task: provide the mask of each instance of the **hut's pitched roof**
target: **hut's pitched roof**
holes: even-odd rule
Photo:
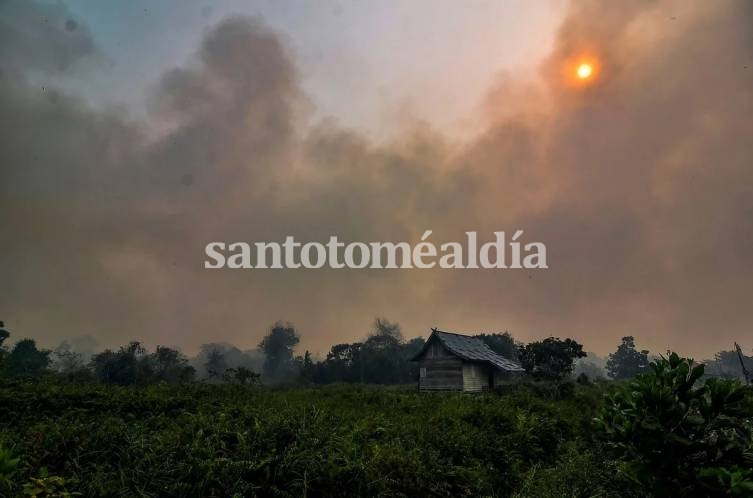
[[[523,372],[524,370],[519,364],[496,353],[480,338],[432,329],[432,336],[436,336],[451,353],[467,361],[474,361],[485,362],[501,370],[515,372]],[[415,360],[422,356],[427,348],[431,338],[430,336],[423,348],[413,359]]]

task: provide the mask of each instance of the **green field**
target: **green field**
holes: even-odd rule
[[[65,488],[90,496],[188,496],[275,495],[494,496],[590,496],[599,492],[605,484],[599,480],[608,470],[597,460],[589,441],[590,421],[601,396],[599,387],[580,387],[562,397],[555,388],[522,386],[502,395],[418,394],[413,387],[341,386],[287,389],[217,385],[158,386],[121,388],[94,384],[81,385],[54,382],[4,383],[0,389],[0,423],[6,451],[9,447],[20,460],[13,481],[18,485],[38,476],[41,468],[66,480]]]
[[[88,381],[76,382],[53,376],[27,380],[0,380],[0,496],[147,496],[469,496],[536,497],[753,496],[753,395],[737,383],[712,379],[697,383],[702,370],[676,358],[656,364],[654,373],[630,383],[607,382],[594,384],[531,382],[509,385],[497,392],[481,394],[440,393],[420,394],[411,386],[338,385],[288,388],[196,383],[120,387]]]

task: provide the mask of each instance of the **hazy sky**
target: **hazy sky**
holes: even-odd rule
[[[299,329],[303,347],[324,354],[332,343],[362,339],[377,314],[402,323],[406,336],[425,335],[430,326],[459,331],[509,330],[520,340],[570,335],[601,354],[613,350],[623,335],[636,335],[638,346],[659,353],[671,347],[700,358],[738,342],[753,348],[753,5],[748,1],[502,2],[103,2],[70,0],[63,2],[6,1],[0,4],[0,209],[0,315],[13,333],[53,345],[65,338],[88,334],[107,347],[136,339],[194,350],[203,342],[230,341],[244,348],[254,347],[274,320],[291,320]],[[488,240],[494,231],[524,230],[527,238],[547,244],[549,269],[533,270],[205,270],[204,246],[210,241],[281,242],[290,234],[303,241],[418,241],[425,230],[433,230],[436,244],[476,231]],[[574,63],[591,62],[595,75],[585,83],[574,78]]]
[[[531,71],[552,44],[554,31],[563,14],[565,0],[529,2],[523,0],[458,2],[450,0],[431,1],[431,12],[426,1],[269,1],[154,1],[102,2],[91,0],[72,0],[65,2],[76,19],[86,23],[108,64],[97,72],[71,74],[63,83],[67,90],[86,95],[88,101],[125,104],[134,112],[144,112],[144,94],[166,69],[185,64],[196,51],[203,36],[221,19],[238,14],[258,17],[277,32],[294,56],[300,84],[311,100],[315,118],[335,118],[344,126],[356,127],[378,139],[395,133],[394,125],[406,119],[421,119],[452,133],[464,132],[473,121],[480,99],[501,72]]]

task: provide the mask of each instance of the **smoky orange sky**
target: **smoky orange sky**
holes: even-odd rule
[[[568,4],[547,56],[530,63],[535,73],[504,71],[478,99],[474,131],[456,135],[416,115],[405,119],[382,138],[316,115],[316,102],[301,85],[300,65],[284,34],[270,27],[263,17],[230,16],[211,24],[188,62],[163,71],[145,99],[147,115],[134,117],[119,106],[94,106],[82,95],[44,84],[48,75],[72,74],[103,54],[90,29],[60,3],[8,2],[0,22],[0,315],[16,338],[30,336],[49,346],[74,336],[91,335],[103,346],[116,346],[132,339],[195,351],[201,343],[223,341],[253,349],[274,320],[293,321],[302,337],[300,348],[324,354],[333,343],[363,339],[375,315],[401,323],[405,336],[426,335],[430,326],[465,332],[507,330],[523,342],[548,336],[573,337],[598,354],[613,351],[622,335],[635,335],[638,346],[659,354],[670,348],[702,359],[737,342],[753,348],[753,4],[745,1],[695,1],[584,2]],[[494,231],[524,230],[528,239],[546,243],[548,269],[205,270],[204,246],[211,241],[281,242],[289,235],[301,241],[417,242],[425,230],[433,230],[435,245],[474,230],[490,240]],[[592,60],[593,76],[578,82],[569,67]],[[341,94],[344,108],[353,96]]]

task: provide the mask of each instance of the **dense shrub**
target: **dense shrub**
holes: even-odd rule
[[[496,393],[473,395],[454,393],[419,394],[414,387],[339,385],[305,388],[270,388],[239,381],[222,385],[196,383],[117,386],[92,381],[76,383],[49,376],[33,381],[22,378],[0,380],[0,496],[16,496],[26,490],[42,489],[40,496],[63,496],[69,492],[91,497],[122,496],[417,496],[566,497],[749,496],[752,397],[738,384],[712,379],[699,384],[702,371],[676,356],[652,364],[652,375],[643,375],[630,384],[603,382],[584,385],[533,381],[505,385]],[[593,439],[595,419],[598,437]]]
[[[753,409],[745,387],[733,380],[711,378],[701,381],[705,365],[693,365],[692,360],[684,359],[673,353],[667,358],[662,358],[650,364],[651,372],[640,376],[611,397],[596,419],[596,424],[602,438],[619,459],[622,472],[637,484],[657,496],[703,497],[708,496],[753,496]]]
[[[76,384],[51,380],[43,382],[6,382],[0,385],[0,429],[5,446],[19,459],[12,477],[17,494],[24,483],[37,482],[44,467],[51,477],[42,482],[91,496],[297,496],[305,494],[313,496],[511,496],[534,474],[545,475],[586,447],[589,424],[601,397],[597,387],[581,388],[561,399],[550,399],[525,386],[504,395],[418,394],[414,388],[338,385],[317,388],[275,389],[237,385],[201,385],[108,386],[96,383]]]

